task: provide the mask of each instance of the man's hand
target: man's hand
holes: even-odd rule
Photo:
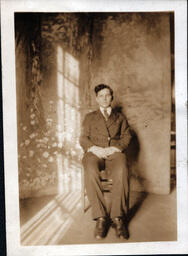
[[[107,157],[117,152],[121,152],[121,150],[119,148],[112,146],[105,148],[105,152],[107,156]]]
[[[88,152],[91,152],[97,156],[97,157],[106,159],[109,156],[115,153],[116,152],[121,152],[121,150],[116,147],[112,147],[114,146],[104,148],[97,146],[93,146],[89,148]]]
[[[97,146],[93,146],[89,148],[88,151],[89,152],[91,152],[97,156],[97,157],[106,159],[108,155],[107,156],[106,148],[101,147]]]

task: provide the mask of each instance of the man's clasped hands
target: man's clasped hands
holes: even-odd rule
[[[105,147],[105,148],[97,146],[93,146],[89,148],[88,151],[89,152],[91,152],[97,156],[97,157],[106,159],[111,155],[117,152],[121,152],[122,151],[118,148],[113,146]]]

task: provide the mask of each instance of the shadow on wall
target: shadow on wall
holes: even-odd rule
[[[131,133],[132,137],[131,141],[126,151],[128,161],[129,173],[129,177],[130,179],[133,178],[137,179],[141,186],[142,185],[143,187],[143,179],[139,174],[139,172],[137,168],[136,169],[136,164],[138,160],[140,150],[140,146],[137,134],[136,133],[131,127]]]
[[[140,149],[140,145],[138,137],[135,130],[131,127],[130,126],[130,130],[132,137],[132,138],[128,147],[125,151],[126,157],[127,155],[127,159],[129,174],[129,203],[128,201],[129,207],[128,221],[129,223],[138,211],[143,202],[147,196],[147,193],[144,184],[144,179],[141,175],[137,165],[139,157]],[[143,192],[139,194],[134,201],[135,202],[131,202],[131,196],[130,192],[132,191],[136,191],[138,190]],[[119,112],[123,114],[123,109],[120,103],[119,103],[114,107],[115,111]]]
[[[134,192],[135,188],[134,183],[132,185],[132,182],[130,180],[136,180],[136,184],[137,183],[139,184],[135,187],[139,187],[139,191],[145,191],[144,183],[144,179],[141,175],[139,170],[137,166],[138,161],[139,157],[140,149],[140,145],[138,137],[136,131],[131,127],[130,126],[130,130],[132,137],[132,138],[128,147],[125,152],[125,153],[127,157],[129,173],[130,190],[130,191],[133,190]],[[117,103],[114,107],[115,111],[123,114],[123,108],[120,103]]]
[[[126,151],[128,161],[129,179],[129,208],[128,221],[129,223],[136,214],[141,206],[143,202],[146,198],[147,197],[147,193],[144,185],[144,181],[145,179],[141,176],[140,171],[139,171],[137,166],[140,150],[140,146],[138,137],[135,131],[130,126],[132,138],[130,143]],[[136,191],[138,190],[142,192],[143,193],[139,193],[136,198],[133,204],[131,201],[131,197],[130,192],[132,191]]]

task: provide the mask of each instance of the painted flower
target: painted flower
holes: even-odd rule
[[[47,118],[46,120],[47,124],[49,122],[50,124],[53,120],[51,118]]]
[[[73,150],[72,149],[71,154],[72,156],[76,156],[76,152]]]
[[[26,125],[25,127],[24,125],[23,130],[26,131],[27,129]]]
[[[25,144],[26,146],[30,144],[30,140],[25,140]]]
[[[31,119],[34,119],[35,115],[33,112],[30,116]]]
[[[62,125],[56,125],[56,129],[60,132],[62,129]]]
[[[63,143],[58,143],[58,148],[62,148],[63,147]]]
[[[57,147],[57,143],[55,141],[52,145],[52,147]]]
[[[49,157],[48,161],[51,162],[55,161],[53,160],[55,159],[51,156],[52,157]]]
[[[43,154],[44,159],[45,158],[48,158],[49,154],[49,153],[45,151]]]
[[[35,121],[33,120],[29,123],[32,125],[36,124],[35,123]]]
[[[29,152],[29,157],[33,157],[34,153],[33,149],[32,151],[31,149]]]
[[[23,147],[24,143],[22,142],[20,145],[20,147]]]
[[[29,135],[30,139],[34,138],[36,135],[37,134],[33,133]]]
[[[65,138],[63,137],[65,137],[63,132],[59,132],[58,135],[58,140],[61,141]]]
[[[50,132],[48,131],[44,133],[45,136],[49,136],[50,134]]]
[[[45,143],[46,143],[50,140],[46,137],[44,137],[42,141]]]
[[[29,182],[27,180],[23,180],[23,184],[27,186],[29,185]]]

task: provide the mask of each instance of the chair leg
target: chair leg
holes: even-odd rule
[[[81,195],[82,205],[83,211],[85,214],[85,189],[84,176],[84,172],[83,174],[84,170],[82,168],[81,173],[81,184],[82,182],[81,187]]]
[[[89,209],[91,205],[90,204],[86,206],[86,201],[85,197],[87,196],[85,186],[84,171],[82,168],[81,173],[81,183],[82,181],[81,188],[81,197],[82,205],[83,213],[84,213]]]

